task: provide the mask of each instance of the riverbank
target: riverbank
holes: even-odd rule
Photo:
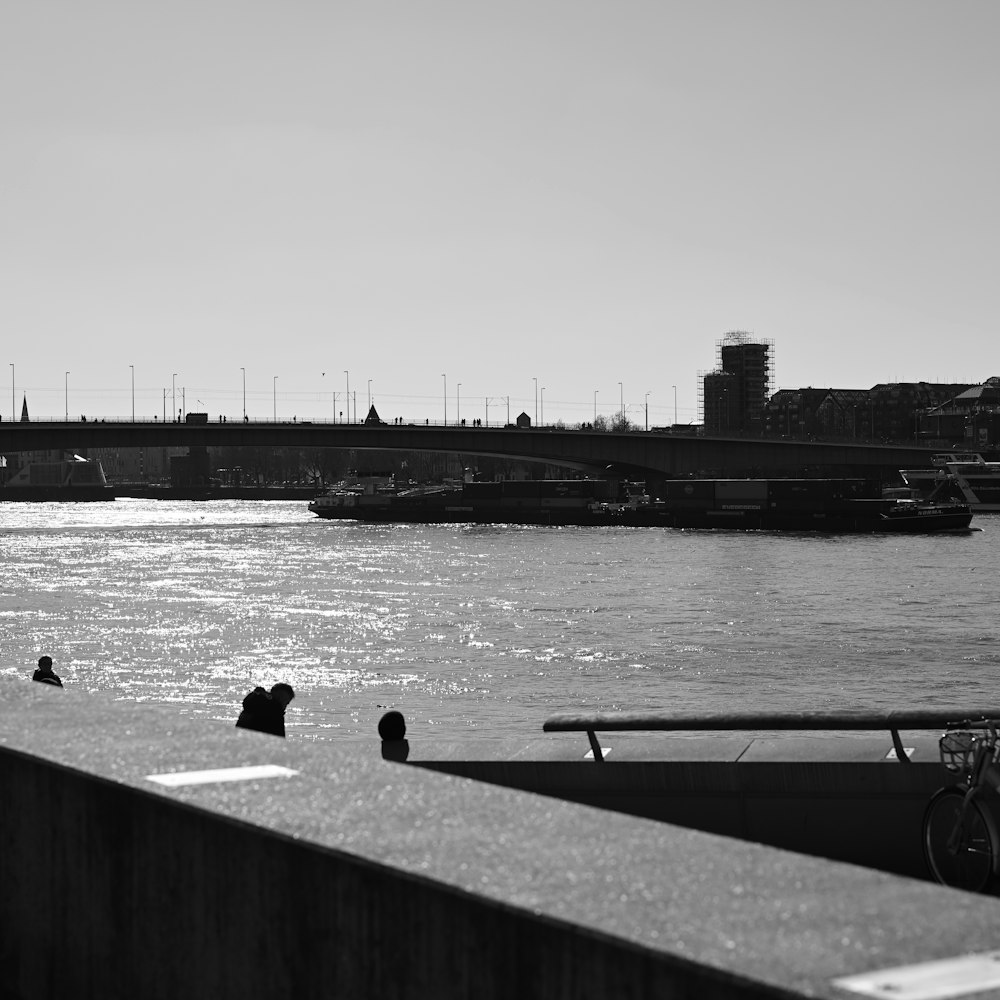
[[[320,489],[314,485],[298,486],[283,485],[269,486],[168,486],[141,484],[112,484],[112,492],[116,498],[205,501],[212,500],[312,500]]]
[[[566,998],[696,996],[717,1000],[840,996],[862,979],[894,984],[925,973],[922,963],[989,955],[994,949],[1000,902],[910,879],[380,759],[376,738],[327,744],[281,739],[181,716],[174,707],[139,705],[18,679],[2,680],[0,771],[6,776],[0,908],[7,991],[16,996],[171,997],[189,995],[296,998],[393,996]],[[39,940],[59,941],[58,963]]]

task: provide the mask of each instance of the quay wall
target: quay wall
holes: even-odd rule
[[[764,987],[748,984],[736,991],[718,974],[609,938],[386,866],[172,802],[24,756],[6,755],[2,769],[8,809],[3,825],[2,955],[6,997],[339,997],[564,997],[669,994],[684,982],[697,983],[703,996],[765,996]]]
[[[933,793],[944,784],[953,780],[939,763],[924,762],[908,764],[849,760],[715,761],[680,760],[593,762],[458,759],[454,760],[413,760],[415,766],[547,795],[575,802],[835,860],[848,862],[916,878],[930,878],[922,847],[923,814]]]
[[[383,760],[377,743],[282,740],[150,706],[130,705],[8,677],[0,678],[0,963],[0,998],[41,997],[454,997],[844,997],[837,977],[995,948],[1000,902],[908,879]],[[208,772],[215,780],[169,786],[150,778]],[[232,780],[253,766],[278,769],[276,776]]]

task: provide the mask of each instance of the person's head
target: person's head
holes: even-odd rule
[[[272,686],[270,692],[272,697],[282,705],[282,707],[286,707],[294,699],[294,692],[291,686],[287,683],[279,682]]]
[[[38,667],[44,671],[48,671],[52,669],[53,662],[51,657],[47,655],[44,655],[38,659]]]
[[[406,732],[405,719],[399,711],[394,710],[388,712],[383,715],[378,724],[378,733],[383,741],[389,741],[404,740]]]

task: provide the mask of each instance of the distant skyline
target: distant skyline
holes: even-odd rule
[[[456,0],[370,4],[212,0],[143,6],[121,0],[13,2],[0,11],[0,143],[0,344],[0,415],[19,414],[23,394],[33,415],[129,416],[134,372],[136,416],[160,415],[183,396],[187,408],[241,416],[245,368],[247,411],[256,418],[314,419],[342,411],[347,375],[363,417],[370,392],[383,419],[475,419],[527,412],[569,423],[587,420],[627,408],[630,420],[661,425],[677,419],[696,421],[700,376],[716,365],[716,344],[728,331],[744,330],[775,343],[775,388],[861,388],[892,381],[977,382],[1000,372],[995,300],[998,133],[993,105],[1000,77],[992,49],[1000,24],[996,3],[892,0],[806,4],[784,0],[460,3]]]

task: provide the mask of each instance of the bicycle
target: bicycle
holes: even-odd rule
[[[940,760],[949,771],[963,773],[965,779],[958,784],[939,789],[932,797],[925,811],[923,822],[923,849],[928,868],[936,880],[942,884],[975,892],[996,892],[1000,887],[1000,842],[995,821],[988,802],[989,790],[1000,795],[1000,743],[998,739],[999,720],[985,719],[981,721],[950,724],[939,740]]]

